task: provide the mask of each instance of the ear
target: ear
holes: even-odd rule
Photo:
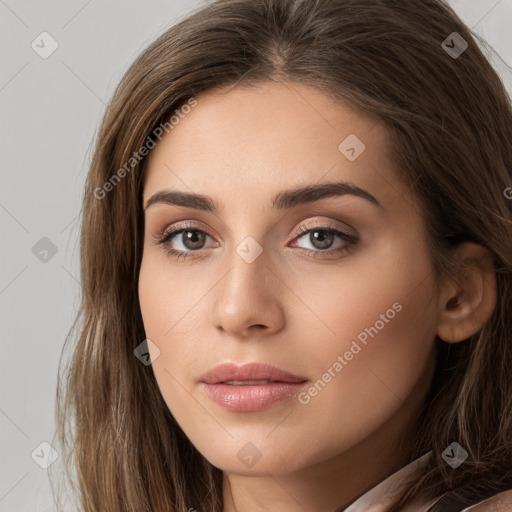
[[[497,299],[496,284],[496,276],[494,270],[492,256],[489,250],[483,246],[472,242],[461,243],[453,249],[453,257],[455,262],[461,262],[457,274],[443,277],[440,292],[440,312],[436,334],[443,340],[450,343],[463,341],[478,332],[488,320],[495,308]]]

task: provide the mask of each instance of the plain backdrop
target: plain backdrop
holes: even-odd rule
[[[0,0],[0,81],[1,137],[0,221],[2,245],[0,275],[1,338],[0,381],[0,512],[45,512],[54,510],[47,466],[53,460],[51,444],[55,434],[54,407],[58,362],[65,339],[77,309],[80,290],[78,263],[78,217],[82,190],[95,134],[105,107],[122,75],[138,53],[161,33],[192,10],[205,4],[206,0],[103,0],[59,0],[35,1]],[[491,44],[489,56],[512,95],[512,0],[452,0],[452,4],[465,21]],[[50,468],[52,475],[61,462],[59,458]]]

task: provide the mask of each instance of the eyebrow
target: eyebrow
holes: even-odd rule
[[[291,209],[300,205],[311,203],[328,197],[350,195],[356,196],[366,200],[383,210],[386,210],[377,199],[369,192],[351,183],[345,182],[329,182],[320,184],[291,189],[280,192],[272,198],[271,205],[273,210]],[[163,204],[174,205],[196,209],[218,214],[221,208],[213,199],[207,196],[199,194],[176,191],[163,190],[157,192],[149,198],[143,210],[147,210],[150,206],[157,204]]]

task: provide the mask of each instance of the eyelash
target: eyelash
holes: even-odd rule
[[[300,248],[309,255],[315,257],[319,257],[318,254],[344,254],[355,247],[360,242],[358,238],[345,232],[340,230],[332,225],[323,225],[305,224],[295,236],[294,240],[312,231],[322,231],[339,236],[346,244],[337,249],[325,250],[316,249],[318,250]],[[178,260],[181,258],[185,259],[190,255],[201,251],[203,249],[184,251],[177,250],[165,245],[175,236],[186,231],[191,231],[203,233],[209,236],[207,232],[198,228],[190,223],[185,222],[170,230],[166,230],[156,236],[155,243],[163,246],[166,253]]]

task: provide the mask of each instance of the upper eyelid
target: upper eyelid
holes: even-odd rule
[[[350,237],[355,238],[359,236],[351,233],[344,229],[334,225],[332,222],[324,221],[317,221],[320,224],[314,225],[303,225],[293,232],[292,240],[294,240],[307,234],[307,233],[316,229],[318,230],[331,231],[343,233]],[[168,242],[181,233],[185,231],[197,231],[202,232],[213,239],[214,237],[206,230],[190,222],[184,221],[182,225],[178,222],[178,225],[171,228],[166,228],[158,238],[161,242],[165,241]],[[309,221],[310,223],[314,223],[315,221]]]

